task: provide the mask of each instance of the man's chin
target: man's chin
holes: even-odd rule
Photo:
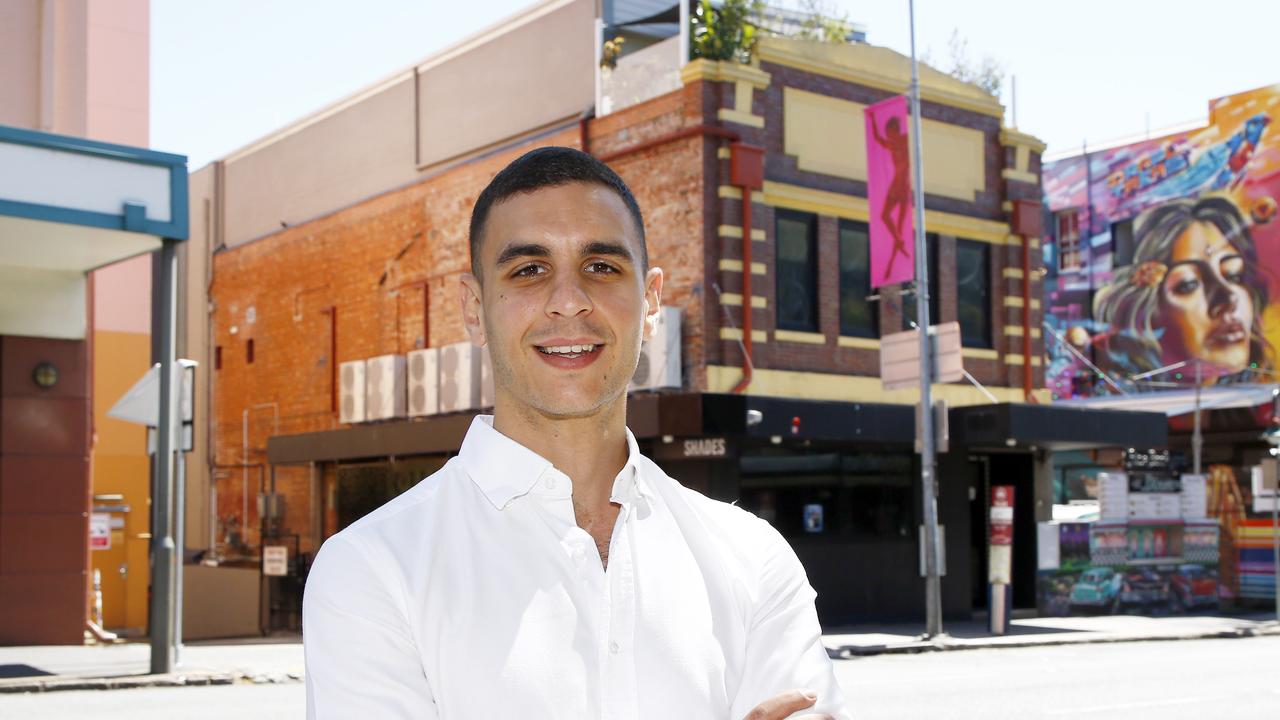
[[[606,411],[620,400],[625,399],[625,389],[621,394],[599,395],[589,397],[577,396],[561,396],[553,398],[541,398],[528,404],[539,414],[550,420],[566,420],[587,418],[596,416]]]

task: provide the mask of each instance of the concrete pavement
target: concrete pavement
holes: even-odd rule
[[[161,676],[149,675],[149,645],[135,642],[110,645],[0,647],[0,693],[17,693],[161,686],[298,683],[304,677],[304,662],[300,636],[198,642],[184,646],[176,673]],[[945,624],[946,636],[929,641],[921,640],[923,625],[873,625],[831,629],[822,637],[831,655],[837,658],[947,650],[998,648],[1075,644],[1280,635],[1280,626],[1271,615],[1163,617],[1121,616],[1014,619],[1006,636],[989,636],[983,621]]]
[[[931,651],[1040,646],[1085,643],[1149,641],[1249,637],[1261,635],[1280,635],[1280,626],[1273,613],[1244,615],[1205,615],[1153,617],[1129,615],[1081,617],[1032,617],[1012,619],[1007,635],[995,636],[988,633],[985,619],[977,621],[944,623],[944,636],[930,640],[923,640],[924,624],[883,625],[830,628],[822,639],[833,657],[847,657],[893,653],[911,653]]]

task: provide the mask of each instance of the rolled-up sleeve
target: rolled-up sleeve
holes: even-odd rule
[[[360,539],[337,535],[327,541],[318,554],[307,579],[303,605],[303,632],[308,720],[366,717],[395,720],[433,720],[440,717],[407,621],[399,588],[387,579],[388,569],[379,567],[377,553],[362,545]]]
[[[833,664],[823,644],[814,602],[816,595],[796,554],[783,537],[764,521],[758,521],[767,537],[761,559],[760,581],[753,614],[748,629],[745,666],[739,692],[733,704],[733,716],[736,720],[743,717],[762,701],[787,690],[808,689],[817,694],[817,705],[801,713],[825,713],[839,720],[850,718],[846,700],[835,678]]]

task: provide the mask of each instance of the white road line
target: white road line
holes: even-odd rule
[[[1049,715],[1074,715],[1079,713],[1102,712],[1116,710],[1190,704],[1206,701],[1210,698],[1196,697],[1198,698],[1178,698],[1094,706],[1064,709],[1047,710],[1044,714]]]

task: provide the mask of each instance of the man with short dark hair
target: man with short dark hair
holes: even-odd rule
[[[461,281],[462,317],[473,342],[490,349],[495,381],[495,415],[476,417],[456,458],[413,488],[329,539],[317,557],[305,590],[304,617],[309,718],[698,718],[774,720],[791,717],[846,718],[845,704],[820,637],[812,590],[792,549],[765,521],[682,487],[641,454],[625,423],[628,382],[636,368],[642,339],[652,334],[659,316],[663,271],[649,267],[641,211],[627,186],[605,164],[578,150],[551,147],[528,152],[499,173],[477,199],[471,223],[472,272]]]

